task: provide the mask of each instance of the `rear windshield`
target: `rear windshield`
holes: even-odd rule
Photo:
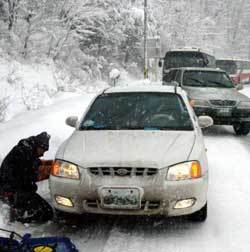
[[[81,123],[80,130],[193,130],[193,125],[186,107],[182,99],[179,95],[171,93],[136,93],[121,93],[103,94],[97,97]]]
[[[164,69],[174,68],[183,67],[203,67],[207,64],[205,64],[205,60],[201,52],[167,52],[164,61]]]
[[[234,86],[228,75],[223,72],[209,71],[185,71],[183,77],[183,85],[185,86],[202,87],[206,87],[225,88],[233,88]]]

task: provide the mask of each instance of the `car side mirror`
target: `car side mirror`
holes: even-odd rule
[[[160,59],[158,63],[158,65],[161,69],[162,65],[162,60]]]
[[[238,83],[236,86],[237,91],[238,90],[242,90],[243,88],[243,84],[242,83]]]
[[[198,119],[198,123],[201,128],[205,128],[213,125],[213,123],[214,123],[212,118],[209,116],[199,116]]]
[[[78,118],[77,116],[71,116],[67,118],[66,119],[65,123],[70,126],[75,128],[77,126]]]

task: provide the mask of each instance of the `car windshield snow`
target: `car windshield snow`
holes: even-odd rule
[[[234,86],[232,82],[228,76],[223,72],[211,71],[185,71],[183,77],[183,84],[184,86],[201,87],[205,87],[224,88],[233,88]]]
[[[80,130],[193,130],[193,125],[186,107],[182,99],[179,95],[171,93],[151,93],[147,92],[143,93],[138,93],[135,92],[131,93],[115,93],[103,94],[97,97],[80,125]]]

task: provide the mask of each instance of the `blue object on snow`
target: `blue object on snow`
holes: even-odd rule
[[[36,252],[78,252],[78,251],[75,246],[68,237],[48,237],[36,238],[32,238],[30,234],[25,234],[22,238],[20,242],[14,239],[13,240],[13,236],[9,238],[4,237],[0,237],[0,251],[3,252]]]
[[[18,249],[20,244],[19,243],[18,241],[10,238],[0,237],[0,251],[3,252],[13,251],[14,252],[19,251]]]

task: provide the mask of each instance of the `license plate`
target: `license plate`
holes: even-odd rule
[[[220,108],[217,112],[217,115],[220,116],[225,116],[225,117],[233,115],[232,114],[232,112],[230,108],[223,108],[221,110]]]
[[[103,188],[101,191],[101,204],[103,208],[122,209],[138,209],[141,207],[140,192],[138,188]]]

